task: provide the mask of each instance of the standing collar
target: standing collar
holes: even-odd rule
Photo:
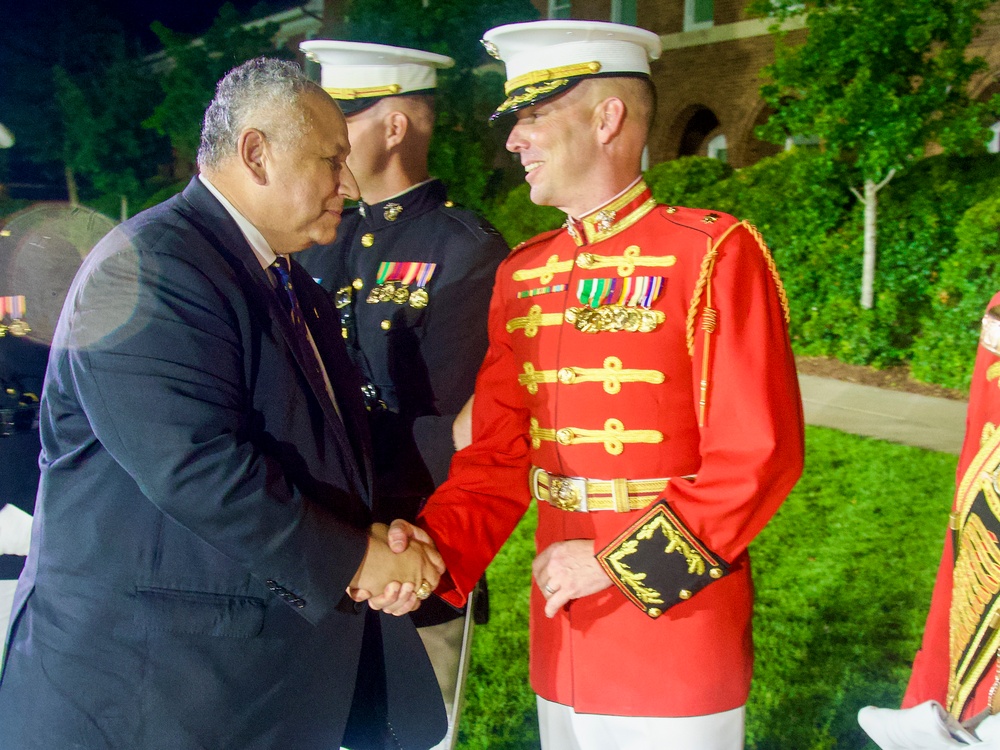
[[[261,233],[247,218],[243,216],[227,198],[216,188],[204,174],[199,174],[198,178],[219,202],[236,223],[260,263],[262,268],[267,269],[275,260],[277,256]]]
[[[615,235],[633,225],[651,211],[657,204],[641,175],[627,188],[604,204],[594,209],[578,219],[568,216],[564,225],[568,233],[577,246],[596,243]]]
[[[396,195],[374,204],[370,204],[360,201],[358,205],[359,212],[369,227],[376,229],[403,222],[442,206],[449,207],[454,204],[447,200],[447,192],[443,183],[439,180],[432,178],[410,188]]]

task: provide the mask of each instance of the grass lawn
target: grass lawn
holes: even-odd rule
[[[747,750],[875,750],[855,723],[856,710],[868,703],[891,707],[899,703],[921,634],[942,545],[954,484],[956,457],[814,427],[808,427],[806,469],[795,490],[752,547],[757,593],[755,628],[756,656],[755,678],[747,709]],[[490,568],[491,623],[477,630],[458,747],[464,750],[526,750],[539,748],[533,696],[527,682],[527,612],[535,514],[530,512]]]

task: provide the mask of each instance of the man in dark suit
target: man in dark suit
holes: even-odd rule
[[[334,102],[292,63],[258,58],[228,73],[205,115],[197,176],[180,195],[124,223],[91,251],[70,289],[54,340],[41,407],[42,473],[30,554],[15,597],[5,669],[0,676],[0,746],[17,750],[67,748],[142,750],[315,750],[319,748],[427,748],[445,733],[445,717],[432,672],[410,620],[377,613],[348,596],[348,590],[382,592],[389,581],[399,581],[404,598],[425,597],[439,580],[440,559],[429,545],[396,562],[373,506],[364,409],[329,298],[287,255],[335,237],[344,198],[357,198],[357,187],[344,162],[349,150],[346,127]]]
[[[322,84],[345,114],[352,150],[348,163],[359,184],[362,198],[357,207],[346,209],[335,244],[305,250],[298,260],[335,298],[349,355],[362,373],[373,438],[375,485],[388,521],[399,517],[412,521],[428,496],[446,479],[454,450],[453,427],[457,415],[474,390],[475,378],[487,348],[486,317],[496,268],[509,251],[504,239],[487,221],[449,201],[444,183],[429,176],[428,157],[435,116],[436,70],[452,66],[452,58],[420,50],[369,43],[314,39],[299,45],[306,55],[320,63]],[[448,750],[454,745],[474,619],[481,625],[488,607],[483,585],[465,612],[434,597],[412,616],[433,665],[449,716],[449,734],[434,750]]]

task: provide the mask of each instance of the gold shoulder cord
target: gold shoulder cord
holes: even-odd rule
[[[705,423],[709,378],[710,336],[715,330],[718,322],[718,311],[711,306],[711,286],[710,282],[721,245],[731,233],[741,226],[745,227],[757,243],[764,256],[765,262],[773,278],[783,310],[786,323],[790,322],[789,308],[786,294],[775,264],[768,248],[757,228],[744,220],[731,226],[713,243],[709,239],[709,247],[703,259],[700,274],[693,293],[686,322],[686,340],[689,356],[694,356],[695,336],[695,328],[703,292],[705,296],[705,306],[702,310],[701,321],[701,328],[705,332],[699,402],[699,426],[703,427]]]

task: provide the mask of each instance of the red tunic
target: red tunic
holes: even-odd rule
[[[540,236],[516,249],[499,268],[490,309],[490,347],[478,377],[473,413],[473,445],[454,456],[449,480],[430,499],[419,522],[434,536],[453,576],[437,589],[449,602],[460,603],[517,524],[530,502],[528,475],[531,464],[564,476],[610,480],[697,476],[694,481],[673,480],[661,495],[703,547],[730,563],[730,572],[687,599],[652,617],[615,587],[571,602],[551,620],[544,616],[544,599],[534,585],[531,594],[531,684],[540,696],[583,712],[631,716],[692,716],[730,710],[746,703],[752,670],[752,587],[747,546],[780,505],[801,473],[803,450],[802,406],[787,331],[782,293],[770,257],[755,231],[725,214],[656,205],[642,182],[603,209],[566,228]],[[643,517],[645,510],[570,512],[539,502],[537,550],[568,539],[592,539],[597,554]],[[579,330],[566,311],[618,303],[645,319],[652,330]],[[718,312],[705,366],[701,312],[706,305]],[[700,427],[701,380],[707,372],[706,406]]]
[[[973,603],[953,610],[953,589],[957,582],[954,534],[949,530],[936,580],[921,647],[916,656],[910,680],[903,701],[904,708],[929,700],[936,700],[964,720],[986,707],[989,692],[998,678],[994,648],[991,655],[984,654],[985,663],[964,680],[965,688],[958,687],[962,680],[952,681],[951,636],[955,628],[961,628],[961,620],[971,614],[977,621],[989,617],[989,593],[972,592],[966,600]],[[966,424],[966,433],[957,468],[957,490],[953,503],[953,523],[961,515],[962,507],[969,496],[966,477],[983,469],[985,463],[996,464],[997,425],[1000,421],[1000,396],[997,347],[995,341],[989,349],[983,344],[989,335],[984,321],[984,335],[978,348],[970,393]],[[998,552],[993,538],[993,551],[977,556],[989,564]],[[1000,305],[1000,292],[991,299],[988,310]],[[975,602],[978,598],[987,605],[980,614]],[[987,581],[996,576],[996,571],[983,577]],[[987,471],[995,473],[995,465]]]

